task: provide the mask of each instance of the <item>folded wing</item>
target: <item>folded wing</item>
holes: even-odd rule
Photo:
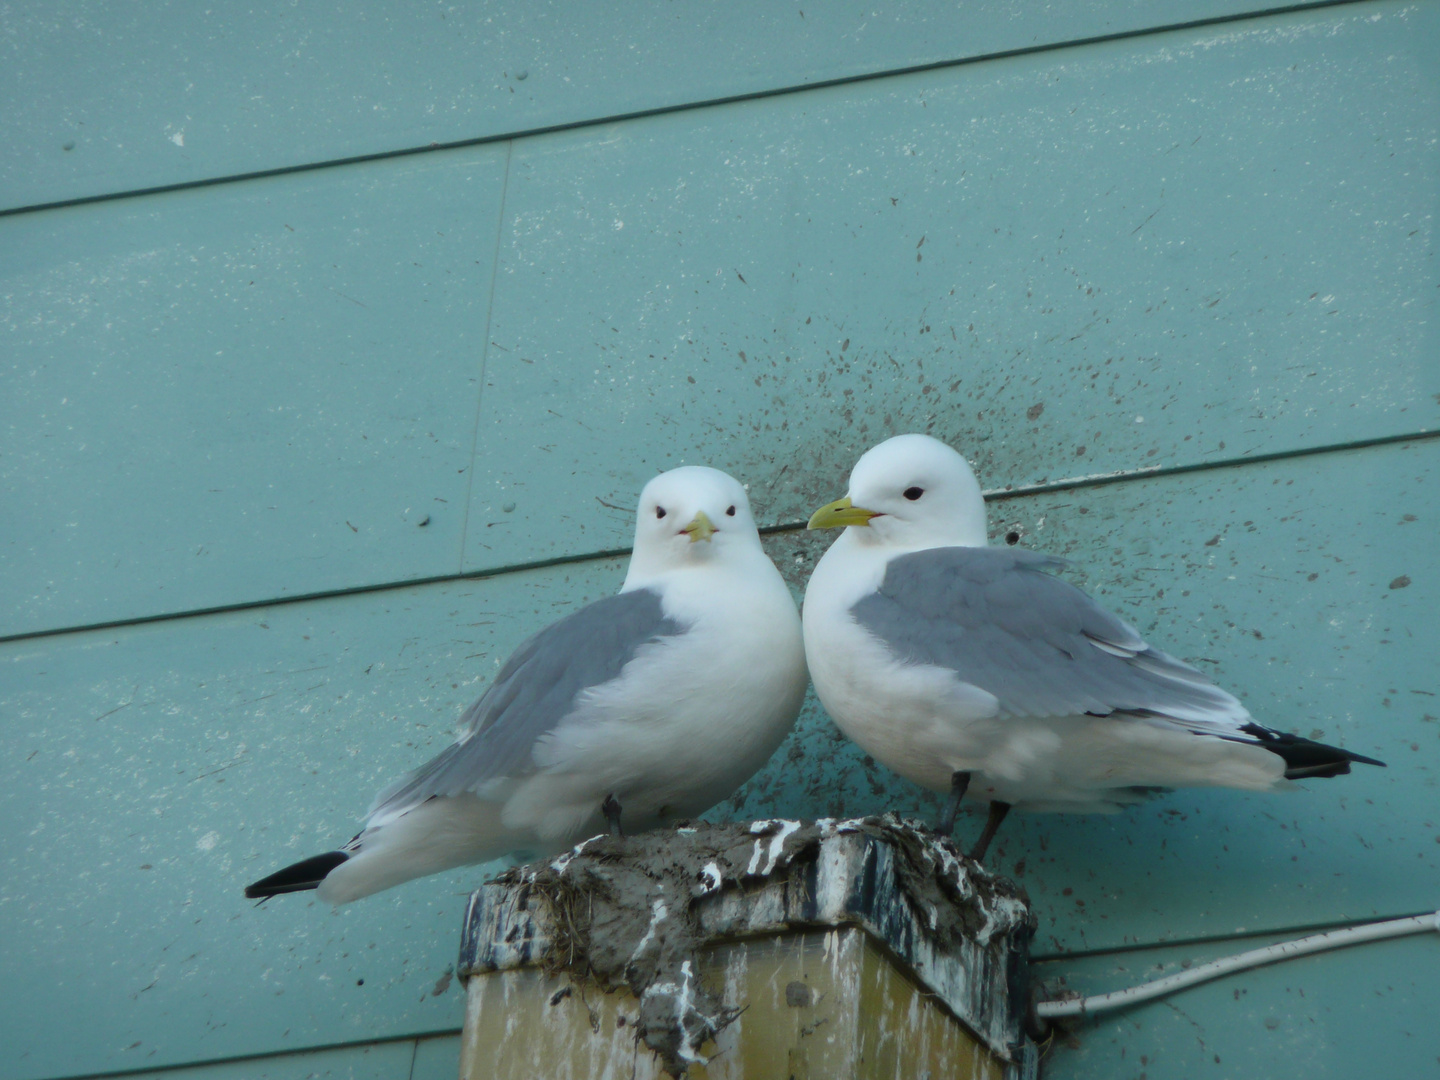
[[[1192,667],[1148,645],[1134,629],[1073,586],[1047,572],[1066,564],[1056,557],[1014,549],[950,547],[915,552],[892,559],[879,590],[861,599],[851,610],[857,621],[904,661],[941,666],[998,698],[1002,715],[1030,717],[1149,712],[1177,720],[1235,730],[1250,717],[1240,702]]]
[[[1214,737],[1261,746],[1284,760],[1288,779],[1346,774],[1352,761],[1381,766],[1379,761],[1256,724],[1241,703],[1195,668],[1147,644],[1137,631],[1077,588],[1047,572],[1065,565],[1058,557],[1019,550],[949,547],[911,553],[891,559],[880,588],[851,607],[855,620],[903,661],[942,667],[997,698],[1001,716],[1045,717],[1125,715]]]
[[[664,615],[660,594],[651,589],[638,589],[599,600],[545,628],[521,644],[500,671],[491,687],[461,715],[462,736],[428,763],[380,791],[370,809],[367,826],[375,829],[432,797],[484,791],[486,784],[535,771],[534,747],[574,711],[581,693],[615,679],[645,645],[685,633],[686,627]]]

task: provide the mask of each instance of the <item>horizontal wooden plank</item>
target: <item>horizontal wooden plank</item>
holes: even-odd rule
[[[1440,942],[1431,934],[1319,954],[1227,977],[1148,1004],[1073,1026],[1070,1036],[1057,1039],[1043,1063],[1046,1080],[1103,1080],[1141,1075],[1207,1080],[1238,1076],[1262,1076],[1272,1080],[1337,1080],[1373,1072],[1377,1061],[1394,1076],[1432,1076],[1440,1057],[1440,1031],[1433,1022],[1433,1003],[1440,994]],[[1035,975],[1044,980],[1064,971],[1067,984],[1086,993],[1102,993],[1131,986],[1178,970],[1181,962],[1216,959],[1270,943],[1244,939],[1040,965]]]
[[[348,839],[376,789],[449,743],[459,715],[522,638],[579,604],[618,589],[624,567],[614,560],[483,581],[366,595],[0,645],[0,812],[18,825],[0,852],[0,975],[28,989],[0,1013],[8,1076],[21,1080],[333,1044],[460,1027],[462,998],[452,977],[466,897],[485,875],[476,867],[404,886],[337,912],[305,895],[256,905],[241,896],[244,885],[281,865]]]
[[[992,846],[988,864],[1025,884],[1039,919],[1036,952],[1087,950],[1425,910],[1440,896],[1440,823],[1435,798],[1440,750],[1440,685],[1432,658],[1440,630],[1440,594],[1433,531],[1440,518],[1440,439],[1417,444],[1349,452],[1011,500],[991,507],[992,543],[1018,532],[1024,546],[1065,556],[1075,564],[1066,574],[1131,622],[1155,645],[1196,664],[1245,701],[1260,723],[1343,746],[1389,763],[1386,769],[1357,766],[1351,776],[1297,783],[1294,791],[1264,794],[1195,789],[1180,791],[1115,815],[1012,814]],[[934,816],[939,801],[864,758],[812,703],[771,763],[725,809],[741,817],[837,815],[898,810]],[[812,533],[776,537],[792,575],[802,579],[830,539]],[[981,820],[974,816],[955,830],[962,840],[978,834]]]
[[[1431,207],[1440,178],[1440,8],[1379,2],[998,61],[525,140],[514,148],[465,563],[471,568],[626,544],[632,494],[656,469],[703,461],[745,478],[765,521],[803,520],[818,489],[835,490],[862,449],[899,430],[931,430],[966,448],[993,487],[1106,471],[1200,462],[1433,428],[1440,419],[1440,371],[1427,333],[1440,295]]]
[[[926,426],[967,446],[995,484],[1289,447],[1433,425],[1435,371],[1422,339],[1436,284],[1424,221],[1400,235],[1435,183],[1433,14],[1382,6],[1257,21],[1229,34],[1178,34],[892,80],[528,141],[517,155],[475,489],[463,540],[470,428],[489,281],[490,214],[499,215],[503,150],[477,150],[4,220],[0,276],[14,392],[3,396],[0,508],[12,522],[0,579],[19,602],[0,632],[23,632],[449,572],[496,567],[626,545],[633,494],[654,471],[688,459],[721,465],[747,480],[766,520],[793,520],[871,442],[892,431]],[[1043,167],[1063,157],[1070,172],[1052,199]],[[1254,175],[1275,186],[1239,212]],[[1003,227],[1024,205],[1034,232]],[[1247,233],[1238,251],[1217,221]]]
[[[417,1080],[418,1074],[412,1075],[412,1065],[417,1061],[417,1043],[408,1041],[354,1046],[321,1051],[279,1055],[265,1058],[213,1063],[133,1075],[133,1080]]]
[[[1263,9],[1255,0],[1174,0],[1162,7],[1139,0],[1031,5],[1010,0],[987,0],[943,9],[922,0],[901,0],[880,10],[859,0],[813,4],[740,0],[724,5],[646,0],[600,5],[564,0],[520,4],[392,5],[295,4],[266,0],[241,8],[198,9],[180,0],[158,0],[141,6],[83,0],[26,0],[6,6],[6,107],[0,110],[0,209],[479,138],[993,53]]]
[[[0,220],[0,321],[5,343],[0,400],[0,590],[7,598],[0,634],[82,624],[458,570],[488,303],[506,160],[504,147],[493,147]]]

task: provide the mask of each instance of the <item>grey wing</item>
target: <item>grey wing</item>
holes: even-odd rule
[[[652,589],[638,589],[596,601],[549,626],[522,643],[502,667],[491,687],[461,715],[462,736],[428,763],[379,792],[368,814],[374,827],[376,818],[390,819],[432,797],[475,790],[490,781],[532,771],[534,745],[574,710],[577,699],[586,689],[614,680],[645,643],[684,633],[686,627],[664,615],[660,595]]]
[[[892,559],[878,591],[861,599],[850,609],[857,622],[905,660],[948,668],[964,681],[980,687],[998,698],[1003,715],[1058,716],[1123,712],[1156,714],[1200,729],[1232,731],[1250,718],[1240,702],[1191,666],[1148,645],[1135,630],[1077,588],[1045,571],[1065,565],[1062,559],[1022,550],[952,547],[917,552]]]

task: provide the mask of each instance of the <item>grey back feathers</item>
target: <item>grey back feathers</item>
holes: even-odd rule
[[[604,598],[563,618],[524,641],[504,665],[491,686],[461,717],[461,738],[428,763],[379,792],[369,814],[397,815],[434,796],[451,796],[476,789],[493,780],[525,774],[534,770],[533,751],[537,741],[554,730],[575,708],[581,693],[616,679],[644,645],[684,633],[688,628],[664,615],[660,595],[652,589],[639,589]]]
[[[881,587],[850,608],[855,620],[904,661],[940,666],[997,697],[1002,715],[1036,717],[1122,712],[1151,713],[1200,726],[1232,728],[1249,717],[1238,701],[1190,666],[1149,646],[1131,626],[1102,608],[1079,589],[1045,571],[1066,565],[1061,558],[1021,550],[943,546],[899,556],[889,561]]]

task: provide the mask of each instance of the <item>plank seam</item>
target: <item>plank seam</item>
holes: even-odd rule
[[[1332,920],[1324,922],[1193,937],[1062,952],[1033,954],[1030,958],[1032,964],[1051,964],[1083,959],[1172,948],[1218,945],[1228,942],[1270,937],[1289,937],[1403,919],[1434,915],[1433,908],[1420,911],[1391,915]]]
[[[188,1069],[211,1068],[235,1063],[303,1056],[340,1050],[362,1048],[414,1041],[417,1056],[419,1042],[426,1039],[462,1036],[462,1028],[446,1028],[407,1034],[324,1044],[307,1047],[259,1051],[231,1056],[96,1072],[55,1074],[35,1080],[112,1080],[116,1078],[151,1075]],[[411,1069],[415,1060],[412,1055]]]
[[[959,67],[1188,30],[1207,28],[1333,8],[1371,4],[1379,0],[1313,0],[1251,11],[1178,22],[932,62],[662,106],[475,137],[272,168],[0,209],[0,218],[277,177],[466,148],[691,111]]]
[[[266,608],[438,584],[481,580],[513,573],[628,556],[632,549],[626,547],[558,556],[490,568],[347,587],[91,623],[0,635],[0,645],[67,634],[100,631],[162,622]],[[1415,432],[1253,455],[1247,457],[1104,473],[985,491],[984,498],[989,503],[1055,492],[1103,487],[1121,483],[1257,465],[1280,460],[1286,460],[1432,440],[1440,436],[1440,430],[1422,430]],[[762,536],[804,531],[805,521],[767,525],[758,529]]]
[[[476,458],[478,446],[478,429],[481,422],[485,380],[487,370],[497,277],[505,229],[505,212],[514,143],[513,138],[507,145],[504,175],[496,229],[496,240],[484,328],[471,449],[468,465],[465,503],[460,534],[460,549],[457,561],[457,573],[463,573],[468,542],[468,529],[473,497],[473,484],[476,468]]]
[[[1158,465],[1139,469],[1089,475],[1027,485],[1018,485],[985,492],[986,501],[1004,501],[1009,499],[1053,492],[1098,487],[1145,478],[1175,476],[1353,450],[1364,449],[1404,442],[1421,441],[1440,435],[1440,430],[1421,429],[1409,434],[1382,436],[1339,443],[1271,452],[1209,462],[1200,461],[1170,466]]]

